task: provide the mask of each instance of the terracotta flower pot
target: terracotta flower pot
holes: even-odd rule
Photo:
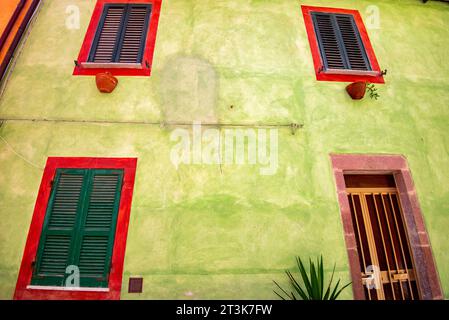
[[[358,81],[360,82],[356,82],[349,84],[346,88],[346,90],[351,97],[351,98],[355,100],[359,100],[363,98],[364,97],[366,92],[367,84],[366,82]]]
[[[109,72],[105,72],[101,73],[96,74],[96,84],[99,91],[103,93],[110,93],[114,90],[118,83],[118,79],[115,77]]]

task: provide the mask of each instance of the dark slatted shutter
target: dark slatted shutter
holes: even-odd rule
[[[317,37],[319,40],[321,54],[326,67],[326,68],[337,69],[344,69],[346,68],[344,63],[342,50],[336,33],[334,27],[332,20],[332,16],[328,14],[314,14],[315,29]]]
[[[151,11],[151,5],[139,4],[111,4],[105,6],[92,46],[88,61],[98,63],[141,63],[144,51]]]
[[[370,71],[371,69],[359,31],[352,15],[313,12],[312,16],[315,32],[317,37],[322,59],[325,69],[338,69]]]
[[[365,50],[362,42],[356,25],[353,16],[349,15],[337,15],[335,16],[344,46],[346,54],[347,62],[349,69],[356,70],[370,70],[369,64],[367,59]]]
[[[66,273],[67,266],[74,265],[79,267],[81,278],[80,283],[82,287],[107,287],[108,276],[115,233],[115,228],[120,198],[120,193],[123,176],[122,170],[59,169],[57,171],[44,223],[32,280],[33,285],[65,286]]]
[[[146,32],[148,23],[149,9],[147,6],[131,6],[129,10],[128,18],[124,32],[123,42],[119,51],[119,56],[118,61],[122,63],[134,63],[141,62],[143,53],[144,46],[146,38]]]
[[[104,63],[113,62],[115,53],[117,49],[117,45],[120,38],[120,33],[122,25],[124,22],[126,5],[122,5],[120,6],[109,6],[105,7],[102,19],[101,18],[100,27],[97,33],[95,41],[95,47],[91,54],[91,61]]]

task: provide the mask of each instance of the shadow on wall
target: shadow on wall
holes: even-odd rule
[[[203,123],[218,123],[217,112],[218,87],[219,83],[216,71],[209,62],[198,58],[181,56],[175,56],[167,62],[161,73],[162,77],[160,87],[160,94],[164,119],[168,123],[191,123],[195,121]]]

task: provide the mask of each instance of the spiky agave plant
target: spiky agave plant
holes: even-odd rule
[[[332,286],[335,270],[335,263],[331,276],[331,277],[326,289],[324,283],[324,274],[323,259],[321,255],[317,260],[316,264],[309,258],[309,275],[307,272],[300,258],[301,257],[296,257],[297,265],[301,279],[302,279],[303,287],[295,278],[292,273],[288,270],[285,271],[291,286],[293,290],[288,289],[284,289],[275,281],[273,281],[280,290],[280,292],[274,291],[275,294],[284,300],[296,300],[300,299],[305,300],[335,300],[345,288],[349,286],[352,283],[349,283],[340,288],[340,278],[337,282],[334,287]]]

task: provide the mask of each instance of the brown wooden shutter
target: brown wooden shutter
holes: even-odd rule
[[[407,300],[420,299],[414,265],[411,253],[410,244],[407,234],[404,216],[394,178],[392,175],[345,175],[346,190],[351,211],[351,216],[354,228],[359,260],[362,273],[361,275],[366,298],[370,300]],[[374,274],[378,276],[377,286],[368,286]],[[377,274],[373,273],[373,267],[377,268]]]
[[[131,6],[128,15],[122,43],[119,53],[118,61],[122,63],[141,63],[143,52],[146,39],[146,32],[148,24],[149,8],[148,6]]]
[[[115,55],[119,39],[120,39],[120,33],[125,16],[126,5],[120,6],[107,6],[104,11],[102,19],[100,22],[99,30],[97,32],[96,38],[94,41],[94,46],[91,54],[90,61],[93,62],[103,63],[114,62]]]

